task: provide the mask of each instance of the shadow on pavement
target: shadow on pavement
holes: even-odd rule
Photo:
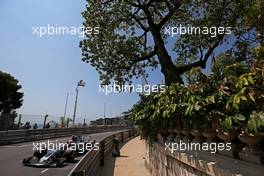
[[[105,158],[105,162],[104,167],[103,165],[100,169],[100,173],[98,173],[98,176],[113,176],[114,174],[114,172],[116,160],[117,157],[112,157],[112,152],[110,152]],[[132,139],[127,139],[129,140],[125,140],[123,143],[119,144],[119,149],[121,149],[125,144],[131,140]],[[130,156],[122,155],[122,154],[121,152],[120,154],[121,156],[118,157],[128,157]]]

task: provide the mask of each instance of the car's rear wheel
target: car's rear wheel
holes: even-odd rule
[[[75,157],[74,152],[72,151],[65,151],[63,155],[64,158],[69,162],[73,162]]]
[[[56,162],[56,166],[59,167],[63,166],[63,162],[62,159],[58,159]]]

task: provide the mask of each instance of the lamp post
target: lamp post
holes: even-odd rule
[[[66,114],[68,102],[69,93],[67,93],[65,107],[64,114],[63,118],[64,116],[64,120],[66,118]]]
[[[73,126],[75,123],[76,111],[77,107],[78,95],[79,91],[78,88],[81,87],[85,87],[85,82],[82,80],[81,80],[77,83],[76,92],[75,103],[74,107],[73,120]]]

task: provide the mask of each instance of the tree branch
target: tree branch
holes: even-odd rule
[[[157,53],[156,54],[156,49],[153,50],[153,51],[149,53],[144,56],[140,57],[135,55],[134,57],[137,58],[131,62],[130,65],[124,66],[126,65],[121,66],[124,68],[122,69],[128,70],[132,68],[136,63],[147,60],[151,61],[150,59],[156,55]]]
[[[141,57],[135,56],[137,59],[134,61],[138,62],[151,59],[153,57],[157,54],[156,49],[153,50],[153,51],[149,53],[144,56]]]
[[[167,14],[157,25],[160,30],[171,18],[175,13],[177,9],[181,6],[181,3],[179,1],[177,2],[172,3],[175,5],[171,6],[169,2],[166,0],[165,2],[169,10],[168,14]]]
[[[199,60],[193,63],[186,65],[178,67],[177,66],[177,70],[179,73],[183,73],[193,68],[194,67],[199,67],[204,68],[206,67],[206,63],[208,59],[215,49],[217,47],[224,37],[224,36],[222,33],[221,35],[217,35],[218,40],[211,46],[209,48],[207,52],[204,56],[203,59],[201,56]]]

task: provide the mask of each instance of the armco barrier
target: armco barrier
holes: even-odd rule
[[[95,176],[97,175],[100,168],[100,167],[104,165],[104,161],[105,155],[109,153],[112,149],[114,144],[114,140],[115,136],[118,137],[120,142],[124,141],[125,140],[134,136],[134,131],[132,130],[125,130],[127,131],[120,132],[109,136],[100,141],[100,146],[98,151],[93,148],[87,153],[85,155],[71,171],[68,175],[69,176]]]
[[[110,131],[128,129],[128,127],[126,126],[87,126],[89,127],[73,128],[68,128],[48,129],[27,130],[20,130],[4,131],[0,131],[0,145],[12,144],[16,143],[32,141],[38,140],[49,139],[53,138],[64,137],[72,135],[83,134],[87,134],[103,132]]]

